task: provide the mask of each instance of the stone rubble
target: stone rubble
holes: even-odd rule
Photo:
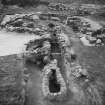
[[[86,80],[88,78],[88,74],[86,69],[81,67],[81,65],[77,63],[72,63],[71,66],[71,76],[72,74],[75,78],[79,78],[83,76],[87,78],[85,78]]]
[[[33,34],[40,35],[44,34],[44,33],[47,29],[48,28],[44,26],[39,24],[39,20],[40,20],[38,15],[31,13],[29,14],[21,14],[9,15],[5,15],[3,19],[3,20],[0,25],[1,27],[2,28],[6,30],[7,31],[13,32],[24,33],[25,32]]]
[[[85,37],[86,41],[87,39],[91,45],[97,46],[101,46],[105,44],[105,31],[104,27],[99,24],[98,23],[82,17],[78,16],[73,16],[75,17],[68,17],[66,23],[66,24],[72,28],[74,32],[75,31],[76,32],[79,38]]]
[[[82,16],[87,15],[89,15],[95,13],[95,10],[92,10],[91,8],[90,12],[87,8],[83,9],[85,8],[82,8],[82,4],[80,5],[76,4],[78,5],[70,4],[56,3],[50,3],[48,6],[50,10],[55,11],[61,11],[59,12],[63,11],[61,12],[67,12],[67,14],[74,15]],[[87,6],[86,5],[86,7],[87,7]]]
[[[51,48],[51,44],[49,42],[50,38],[49,35],[44,37],[43,35],[40,39],[36,39],[31,41],[27,44],[26,51],[24,54],[24,56],[26,59],[27,60],[35,62],[40,61],[40,62],[43,61],[43,63],[47,62],[49,58],[50,54],[51,50],[50,52]],[[42,47],[39,47],[40,46]]]

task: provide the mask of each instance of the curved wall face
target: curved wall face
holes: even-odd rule
[[[42,90],[44,97],[50,100],[64,101],[64,100],[67,95],[67,89],[66,84],[62,75],[60,71],[60,67],[59,69],[53,60],[50,64],[45,66],[43,70],[43,74],[42,72],[43,76],[42,83]],[[52,64],[53,63],[55,64]]]

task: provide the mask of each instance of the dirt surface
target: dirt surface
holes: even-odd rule
[[[26,94],[26,100],[25,105],[43,105],[42,99],[43,101],[42,92],[41,84],[42,86],[41,81],[42,83],[41,76],[41,68],[37,67],[33,64],[29,65],[31,64],[27,65],[26,67],[29,71],[30,75],[30,78],[27,84],[26,90],[27,92],[26,91],[27,96]]]
[[[12,56],[0,57],[0,85],[1,83],[0,88],[0,105],[12,104],[17,105],[17,104],[22,105],[23,105],[25,97],[25,91],[23,90],[24,88],[23,81],[24,75],[23,77],[23,72],[24,68],[22,60],[16,55],[10,55]]]

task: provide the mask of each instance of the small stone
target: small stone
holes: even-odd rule
[[[62,94],[61,91],[58,93],[56,94],[60,95]]]
[[[56,93],[52,94],[55,96],[58,94]]]
[[[24,81],[22,81],[22,85],[25,86],[26,84],[26,82]]]
[[[31,16],[33,20],[39,20],[39,19],[38,15],[33,15]]]
[[[96,44],[98,44],[102,43],[101,39],[97,39]]]
[[[91,42],[89,43],[95,43],[97,39],[94,37],[89,37],[89,39],[87,39]]]
[[[89,82],[89,79],[86,79],[85,82]]]

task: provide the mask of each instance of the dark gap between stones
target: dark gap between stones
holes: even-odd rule
[[[49,78],[49,89],[51,93],[56,93],[60,92],[60,85],[57,81],[56,72],[56,70],[52,69],[52,73]]]

